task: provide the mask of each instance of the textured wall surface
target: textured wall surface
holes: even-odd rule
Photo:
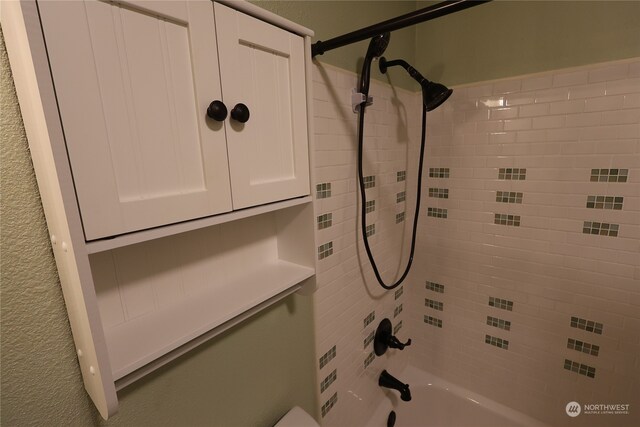
[[[1,305],[0,309],[2,329],[1,342],[1,365],[2,423],[8,425],[51,422],[70,425],[86,424],[99,417],[83,388],[59,282],[38,191],[3,38],[0,45],[0,85],[1,185],[2,202],[0,206],[1,230]]]
[[[1,409],[1,425],[121,425],[136,426],[181,425],[270,426],[292,406],[299,405],[314,414],[313,321],[311,298],[306,297],[290,297],[168,365],[119,393],[120,412],[106,423],[102,420],[84,390],[52,253],[3,38],[0,36],[1,181],[2,201],[0,205],[1,225]]]

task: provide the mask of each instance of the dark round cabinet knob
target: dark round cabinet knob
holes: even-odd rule
[[[207,116],[217,121],[223,121],[226,119],[228,111],[225,105],[222,101],[216,100],[211,102],[207,110]]]
[[[246,123],[250,117],[250,113],[249,109],[246,105],[242,103],[238,103],[231,111],[230,115],[232,119],[237,121],[241,123]]]

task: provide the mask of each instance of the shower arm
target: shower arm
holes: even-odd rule
[[[387,72],[387,68],[395,66],[400,66],[404,68],[408,72],[411,77],[420,83],[425,80],[424,76],[415,69],[415,68],[405,61],[401,59],[392,60],[388,60],[381,56],[379,66],[380,70],[383,74]]]
[[[490,0],[453,0],[446,1],[405,14],[349,33],[324,41],[318,41],[312,45],[312,57],[323,54],[328,51],[350,44],[367,39],[388,31],[393,31],[453,13],[489,2]]]

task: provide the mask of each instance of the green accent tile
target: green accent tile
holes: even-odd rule
[[[324,214],[317,217],[317,226],[318,230],[321,230],[330,227],[332,224],[332,213],[326,213],[328,214]]]
[[[323,419],[335,405],[336,404],[338,399],[337,392],[335,392],[325,403],[321,408],[321,412]]]
[[[363,177],[363,182],[365,190],[366,189],[375,187],[376,183],[376,181],[375,176],[371,175],[373,176],[367,176]]]
[[[436,218],[440,218],[445,219],[448,217],[448,213],[447,209],[440,208],[436,208],[428,207],[427,210],[427,216]]]
[[[628,173],[628,169],[621,169],[614,168],[610,169],[591,169],[590,182],[627,182]]]
[[[495,213],[494,216],[494,224],[500,225],[513,226],[520,226],[521,221],[521,217],[518,215],[503,214]]]
[[[431,316],[425,315],[424,318],[424,322],[430,325],[440,328],[442,328],[443,323],[442,320]]]
[[[579,329],[598,334],[603,334],[603,324],[598,322],[572,316],[571,318],[570,325],[571,327]]]
[[[595,196],[587,196],[586,207],[594,209],[605,209],[622,210],[623,207],[624,197],[620,196],[612,196],[599,195]]]
[[[375,355],[372,351],[367,357],[364,362],[364,368],[366,369],[375,359]]]
[[[584,221],[582,230],[584,234],[607,236],[614,237],[618,236],[619,224],[614,224],[595,222],[588,221]]]
[[[496,337],[490,335],[486,335],[485,338],[485,343],[489,344],[496,347],[503,349],[508,350],[509,342],[509,341]]]
[[[503,299],[493,297],[489,297],[489,306],[509,311],[513,311],[513,309],[514,303],[511,301]]]
[[[330,361],[334,359],[336,355],[336,347],[335,345],[325,353],[319,360],[319,365],[320,369],[327,365]]]
[[[426,281],[426,289],[429,290],[440,293],[444,293],[444,289],[445,289],[444,285],[439,284],[434,282],[428,281]]]
[[[500,168],[498,174],[498,179],[503,180],[526,180],[526,168]]]
[[[449,198],[449,190],[445,188],[429,188],[428,191],[428,196],[432,198],[436,198],[447,199]]]
[[[364,322],[364,326],[365,328],[375,320],[375,310],[374,310],[365,317],[363,321]]]
[[[596,378],[595,377],[596,368],[567,359],[564,359],[564,369],[592,378]]]
[[[327,243],[322,245],[318,247],[318,260],[321,260],[333,254],[333,242],[329,242]]]
[[[335,369],[321,382],[320,387],[321,393],[325,391],[337,378],[337,370]]]
[[[372,201],[367,201],[365,207],[365,212],[368,213],[375,211],[376,207],[376,201],[374,200],[370,200]]]
[[[506,320],[501,319],[490,316],[487,316],[487,325],[491,326],[508,331],[510,330],[511,322]]]
[[[367,225],[365,229],[365,235],[368,237],[370,237],[374,235],[376,231],[376,227],[375,224],[369,224],[371,225]]]
[[[402,327],[403,325],[403,323],[401,319],[394,327],[393,330],[393,334],[396,335]]]
[[[394,318],[398,316],[403,310],[403,304],[399,304],[399,305],[395,307],[394,312]]]
[[[425,306],[426,306],[435,310],[442,311],[443,311],[443,306],[445,305],[441,302],[427,298],[426,300],[425,298]]]
[[[521,204],[523,199],[523,192],[516,192],[496,191],[496,202],[507,203],[517,203]]]
[[[449,178],[450,174],[450,169],[448,168],[429,168],[429,177],[432,178]]]
[[[367,346],[374,340],[375,336],[375,331],[371,331],[369,335],[365,338],[364,343],[364,348],[366,349]]]
[[[319,199],[327,198],[331,196],[331,183],[322,183],[316,185],[316,197]]]

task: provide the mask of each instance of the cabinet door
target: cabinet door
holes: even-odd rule
[[[221,97],[213,8],[209,0],[198,1],[138,1],[116,2],[88,1],[39,1],[41,17],[86,239],[94,239],[191,219],[232,210],[224,125],[206,118],[206,109],[210,102]]]
[[[309,194],[308,142],[303,38],[215,2],[215,15],[224,102],[230,111],[240,102],[248,106],[250,113],[249,121],[243,124],[230,118],[226,121],[227,139],[233,203],[234,209]]]

